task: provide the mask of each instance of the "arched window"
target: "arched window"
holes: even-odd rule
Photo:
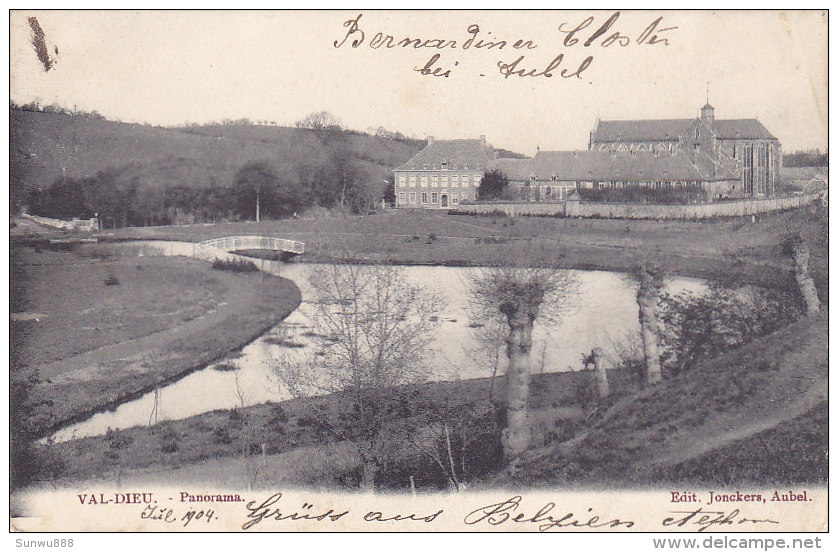
[[[695,138],[697,141],[700,137],[700,128],[697,126],[695,129]]]

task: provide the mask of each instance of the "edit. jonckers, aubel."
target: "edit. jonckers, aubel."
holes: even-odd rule
[[[102,493],[78,494],[77,496],[81,505],[127,504],[132,504],[151,503],[153,500],[153,493],[149,492],[127,492],[125,493],[118,493],[108,494]]]

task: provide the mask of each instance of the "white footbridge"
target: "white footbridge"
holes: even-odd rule
[[[281,251],[298,255],[305,253],[305,243],[298,241],[268,236],[256,235],[240,235],[212,239],[201,242],[198,245],[210,248],[215,248],[227,252],[247,250],[266,250]]]

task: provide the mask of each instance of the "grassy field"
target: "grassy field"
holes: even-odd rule
[[[118,401],[152,385],[190,371],[257,337],[299,305],[299,290],[289,281],[258,274],[245,274],[211,270],[209,264],[189,259],[144,257],[132,258],[89,256],[85,250],[59,252],[16,246],[12,251],[12,340],[17,352],[12,377],[36,368],[40,381],[33,391],[33,401],[51,401],[40,432]]]
[[[557,486],[578,485],[610,488],[624,486],[662,486],[686,480],[702,483],[769,485],[797,482],[823,483],[828,463],[825,435],[813,427],[795,434],[813,420],[824,430],[823,410],[827,402],[828,344],[828,312],[817,317],[801,319],[776,332],[709,361],[659,386],[618,401],[574,443],[559,443],[535,450],[522,461],[515,473],[496,473],[484,482],[487,486]]]
[[[240,234],[260,234],[295,239],[306,243],[305,260],[321,260],[348,255],[355,258],[410,264],[487,265],[497,262],[499,252],[513,250],[547,256],[557,267],[629,271],[641,260],[659,262],[673,275],[716,278],[722,276],[768,286],[788,283],[790,264],[781,251],[781,236],[791,230],[803,231],[812,252],[810,267],[822,299],[828,301],[828,264],[825,209],[817,205],[808,208],[762,216],[756,220],[739,218],[704,221],[659,221],[525,217],[512,218],[467,216],[428,211],[409,212],[399,211],[370,216],[309,220],[295,219],[274,221],[133,228],[104,233],[103,239],[145,238],[195,241]]]

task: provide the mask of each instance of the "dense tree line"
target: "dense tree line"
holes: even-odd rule
[[[824,167],[828,166],[828,153],[821,153],[819,150],[814,152],[797,152],[789,154],[785,154],[783,157],[783,166],[788,167]]]
[[[31,189],[26,199],[28,213],[60,219],[89,218],[97,214],[103,227],[139,226],[227,220],[258,220],[290,216],[312,206],[339,207],[354,212],[366,212],[377,207],[386,191],[386,182],[370,182],[359,167],[357,161],[340,131],[326,131],[318,138],[326,147],[292,163],[280,164],[271,160],[249,161],[238,168],[231,181],[197,185],[180,184],[156,185],[144,182],[127,167],[105,170],[91,177],[78,178],[60,177],[50,187]]]

